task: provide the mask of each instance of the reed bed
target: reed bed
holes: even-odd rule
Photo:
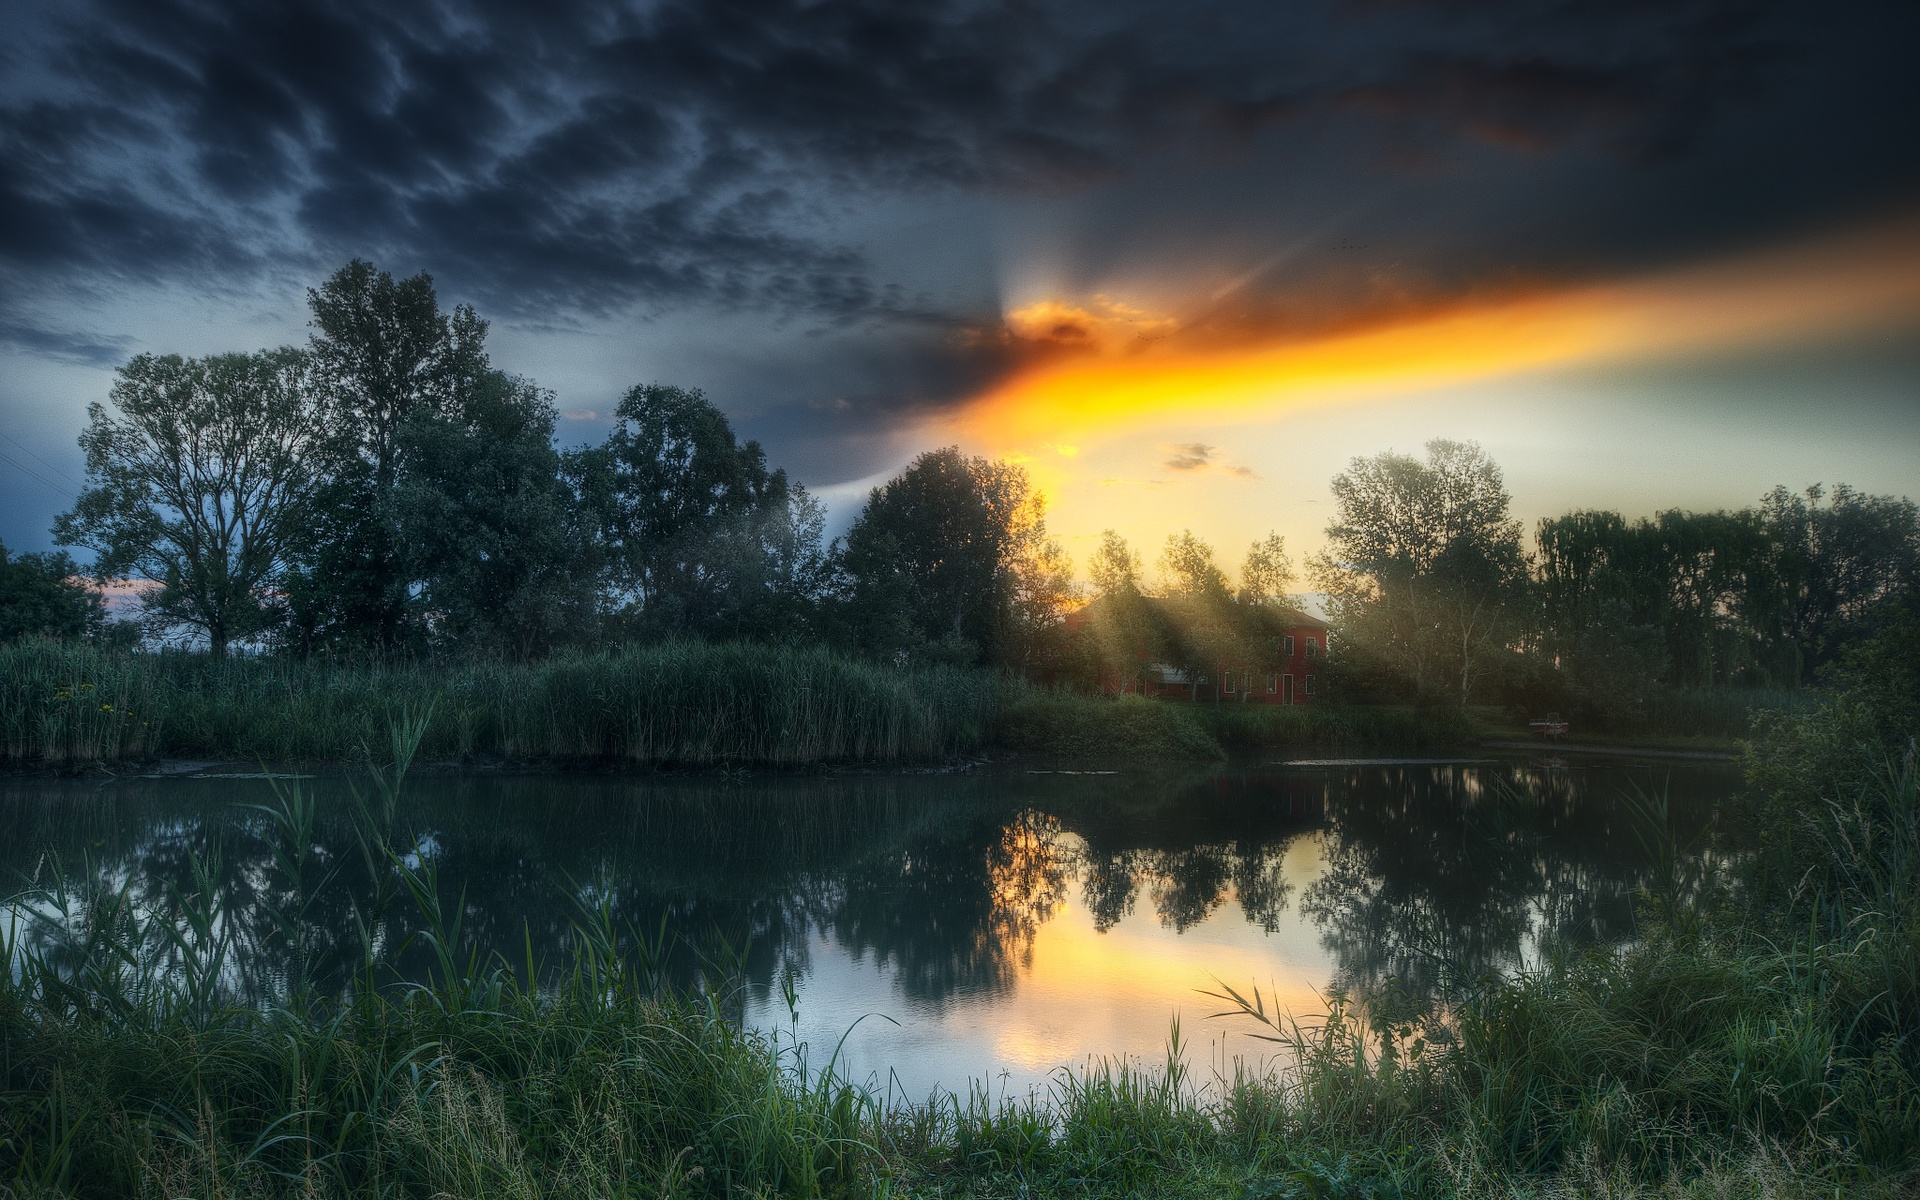
[[[692,765],[902,761],[935,759],[977,748],[991,729],[1004,685],[992,674],[943,668],[888,667],[816,649],[677,643],[558,658],[540,663],[336,664],[275,659],[111,652],[72,643],[26,642],[0,648],[0,753],[12,761],[71,765],[164,756],[282,761],[355,760],[383,741],[385,725],[397,711],[431,711],[421,752],[436,759],[482,756]]]

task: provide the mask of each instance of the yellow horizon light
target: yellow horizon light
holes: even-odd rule
[[[1301,339],[1269,338],[1230,347],[1180,346],[1180,338],[1088,340],[1086,352],[1020,370],[946,419],[944,432],[997,451],[1049,447],[1084,449],[1090,442],[1171,422],[1231,423],[1260,420],[1309,403],[1420,390],[1549,367],[1727,347],[1746,340],[1812,335],[1920,311],[1920,224],[1907,222],[1637,281],[1468,301],[1363,328]],[[1037,324],[1034,315],[1078,311],[1064,302],[1046,301],[1009,316],[1014,331]],[[1166,322],[1127,308],[1129,324],[1165,328]]]

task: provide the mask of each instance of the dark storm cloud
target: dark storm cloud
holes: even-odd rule
[[[718,304],[819,322],[887,321],[923,347],[895,355],[921,373],[904,390],[938,399],[1009,359],[990,337],[948,346],[946,334],[992,314],[953,311],[885,278],[862,243],[862,209],[880,197],[1064,195],[1095,184],[1123,187],[1159,156],[1214,148],[1269,163],[1238,199],[1249,204],[1291,169],[1285,138],[1364,123],[1365,139],[1317,157],[1313,169],[1334,174],[1420,164],[1469,144],[1506,148],[1539,165],[1598,158],[1629,174],[1641,164],[1738,158],[1727,184],[1712,172],[1641,192],[1609,175],[1618,197],[1586,178],[1540,200],[1567,206],[1560,234],[1598,255],[1910,183],[1910,156],[1849,151],[1911,129],[1914,103],[1899,92],[1841,125],[1827,96],[1900,43],[1892,6],[1802,8],[1763,0],[1294,4],[1233,0],[1199,4],[744,0],[616,6],[576,3],[327,4],[103,0],[24,11],[0,118],[0,278],[16,307],[46,281],[189,283],[325,270],[353,254],[442,275],[496,314],[532,321],[641,307]],[[1792,181],[1739,186],[1765,151]],[[1467,219],[1443,241],[1471,249],[1498,234]],[[1813,144],[1829,157],[1796,174],[1789,160]]]
[[[53,329],[32,322],[0,315],[0,344],[15,346],[38,356],[58,362],[85,367],[109,367],[125,361],[132,345],[132,338],[94,336],[69,330]]]

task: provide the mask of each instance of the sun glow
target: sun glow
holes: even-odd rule
[[[1010,335],[1050,351],[950,417],[952,435],[993,452],[1069,454],[1067,449],[1174,424],[1261,422],[1303,405],[1387,395],[1554,367],[1711,351],[1765,339],[1814,337],[1920,311],[1920,224],[1902,224],[1649,279],[1464,301],[1363,327],[1308,338],[1256,337],[1230,346],[1196,345],[1178,322],[1099,296],[1084,306],[1051,300],[1014,311],[1005,320]]]

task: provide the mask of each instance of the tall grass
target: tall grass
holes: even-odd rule
[[[746,1031],[727,1016],[730,973],[722,963],[690,993],[661,987],[658,937],[625,926],[608,898],[584,886],[564,963],[481,958],[429,855],[392,837],[401,779],[428,728],[418,712],[391,737],[393,763],[355,803],[360,849],[379,883],[352,901],[366,931],[397,905],[433,965],[424,978],[400,979],[392,941],[362,934],[362,968],[348,986],[318,993],[299,966],[303,904],[335,877],[311,851],[311,805],[290,789],[270,804],[277,894],[291,898],[267,936],[286,939],[295,963],[272,996],[240,995],[230,963],[242,949],[210,867],[194,862],[169,896],[142,904],[119,878],[58,872],[16,898],[0,934],[0,1179],[16,1196],[636,1196],[1129,1195],[1278,1197],[1911,1195],[1920,1183],[1920,936],[1920,780],[1913,757],[1883,762],[1809,814],[1801,851],[1825,871],[1784,903],[1785,924],[1756,925],[1744,906],[1670,913],[1684,881],[1653,882],[1640,939],[1624,948],[1554,953],[1519,977],[1481,980],[1440,1011],[1390,987],[1303,1024],[1272,1011],[1258,992],[1220,991],[1229,1011],[1279,1047],[1278,1058],[1225,1065],[1211,1082],[1191,1079],[1177,1025],[1164,1064],[1106,1063],[1060,1073],[1047,1096],[999,1098],[984,1090],[889,1107],[783,1037]],[[1650,803],[1643,838],[1672,836]]]
[[[49,641],[0,646],[0,752],[9,760],[72,764],[162,755],[269,760],[352,760],[382,741],[388,716],[401,709],[432,709],[421,752],[435,759],[475,755],[676,764],[874,762],[937,758],[977,747],[991,728],[1003,685],[991,674],[940,668],[892,668],[813,649],[679,643],[521,664],[353,665],[176,654],[129,654]]]

